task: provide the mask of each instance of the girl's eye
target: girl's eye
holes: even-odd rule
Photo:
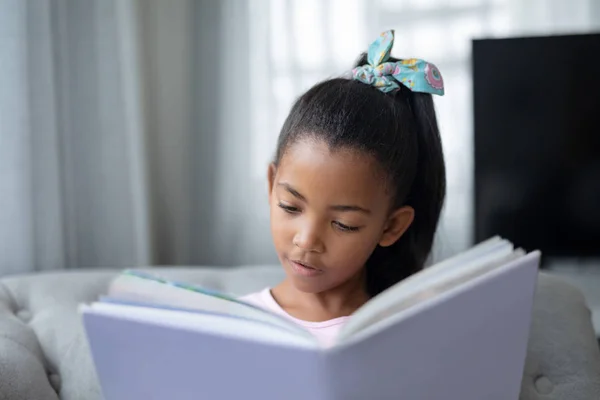
[[[333,226],[334,224],[338,230],[345,232],[354,232],[358,231],[361,227],[349,226],[341,223],[337,221],[333,221]],[[297,214],[301,212],[299,208],[292,206],[284,204],[280,202],[278,206],[287,213],[290,214]]]
[[[292,214],[298,213],[300,210],[296,207],[291,206],[283,204],[284,203],[278,203],[278,206],[286,212]]]
[[[342,231],[347,232],[355,232],[359,230],[361,228],[352,226],[345,225],[339,222],[335,221],[333,223],[336,227]]]

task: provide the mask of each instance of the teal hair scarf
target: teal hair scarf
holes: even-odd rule
[[[395,62],[387,62],[394,42],[394,30],[384,31],[368,48],[368,64],[352,69],[352,75],[354,79],[373,86],[386,93],[404,87],[414,92],[420,92],[434,94],[442,96],[444,92],[444,84],[441,74],[435,65],[424,60],[412,58]]]

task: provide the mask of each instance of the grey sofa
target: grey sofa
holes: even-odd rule
[[[91,271],[52,273],[5,278],[0,280],[0,399],[23,400],[93,400],[102,398],[77,310],[79,303],[94,301],[98,295],[105,293],[116,271]],[[535,303],[534,315],[520,399],[525,400],[585,400],[600,399],[600,354],[591,324],[590,315],[583,298],[578,290],[554,277],[541,273]],[[275,283],[282,277],[279,268],[267,267],[240,267],[229,269],[201,268],[158,269],[160,273],[169,278],[193,282],[237,294],[244,294]]]

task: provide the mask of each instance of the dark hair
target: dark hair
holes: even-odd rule
[[[366,262],[366,291],[372,297],[423,268],[431,250],[445,196],[446,184],[443,151],[432,96],[425,93],[412,92],[403,86],[398,90],[385,93],[372,86],[353,79],[335,78],[320,83],[311,88],[295,102],[282,128],[279,138],[274,164],[278,165],[286,150],[291,144],[307,137],[323,140],[332,149],[347,148],[371,154],[379,163],[385,173],[393,199],[393,210],[407,204],[415,209],[414,221],[401,238],[394,244],[388,247],[377,247]],[[368,62],[364,53],[355,65],[363,65]]]

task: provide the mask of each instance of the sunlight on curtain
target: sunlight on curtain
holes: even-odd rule
[[[277,136],[286,116],[295,98],[318,81],[344,73],[365,48],[366,35],[365,2],[361,0],[333,0],[329,1],[313,0],[306,1],[288,0],[267,0],[268,5],[265,11],[268,15],[267,21],[256,13],[250,29],[264,29],[263,24],[268,22],[268,66],[261,60],[261,69],[263,76],[261,91],[266,90],[268,94],[262,102],[255,103],[253,115],[254,120],[253,138],[257,139],[254,143],[252,154],[254,176],[264,180],[266,166],[272,157]]]
[[[447,162],[448,194],[440,231],[439,253],[453,253],[470,245],[471,230],[472,154],[470,55],[471,39],[475,37],[501,35],[509,31],[509,22],[505,5],[509,0],[381,0],[377,2],[362,0],[343,1],[295,0],[268,0],[268,26],[269,72],[262,89],[267,91],[264,101],[253,106],[257,109],[252,118],[260,118],[263,124],[255,125],[253,137],[257,139],[252,152],[254,176],[264,180],[266,166],[272,156],[279,130],[295,98],[318,81],[342,74],[350,69],[360,53],[366,50],[371,40],[384,29],[396,29],[396,41],[392,54],[400,58],[417,57],[426,59],[437,65],[443,73],[447,89],[445,97],[435,99]]]
[[[262,122],[253,124],[252,136],[254,140],[251,157],[253,176],[264,181],[266,166],[271,159],[279,130],[295,98],[318,81],[341,74],[349,70],[358,56],[381,31],[395,28],[396,40],[392,55],[400,58],[419,57],[436,64],[442,72],[446,87],[446,96],[434,97],[445,151],[447,167],[448,193],[439,233],[436,257],[441,257],[461,250],[471,245],[473,148],[472,131],[471,42],[473,38],[484,38],[585,32],[600,29],[600,5],[594,0],[573,0],[567,3],[561,0],[373,0],[263,0],[265,15],[254,19],[250,25],[252,30],[267,29],[266,51],[262,60],[261,96],[253,102],[252,120]]]

